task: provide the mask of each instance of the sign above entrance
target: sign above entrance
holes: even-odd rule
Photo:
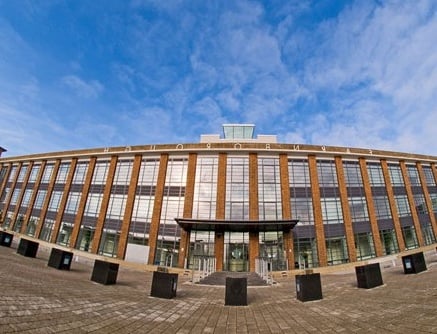
[[[188,232],[192,230],[203,231],[215,231],[222,232],[226,231],[239,232],[257,232],[280,231],[287,232],[294,228],[294,227],[300,220],[281,220],[257,221],[253,220],[247,221],[223,220],[209,220],[185,218],[175,218],[175,220],[182,229]]]

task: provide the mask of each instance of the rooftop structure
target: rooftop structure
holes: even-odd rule
[[[222,139],[219,134],[209,134],[201,135],[201,143],[235,142],[244,143],[242,142],[265,143],[277,143],[277,139],[276,135],[259,135],[255,138],[254,132],[255,132],[255,124],[223,124],[223,133],[224,137]]]

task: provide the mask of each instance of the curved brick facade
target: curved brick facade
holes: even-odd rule
[[[379,257],[435,243],[437,232],[436,216],[437,208],[437,157],[355,148],[235,141],[223,142],[115,147],[0,158],[0,206],[2,227],[35,238],[97,254],[143,263],[193,268],[203,259],[213,258],[216,270],[255,271],[256,259],[264,259],[271,264],[273,270],[325,266]],[[299,223],[291,232],[275,231],[244,231],[238,234],[226,231],[202,230],[182,231],[174,218],[187,218],[203,220],[268,221],[298,219]]]

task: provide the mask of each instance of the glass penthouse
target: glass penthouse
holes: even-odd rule
[[[250,124],[228,124],[223,126],[224,135],[202,135],[200,143],[151,145],[81,150],[0,158],[0,222],[2,228],[52,243],[95,254],[136,262],[192,269],[198,259],[213,258],[217,271],[254,271],[257,259],[267,259],[274,270],[327,266],[379,257],[436,243],[437,219],[437,157],[365,149],[277,143],[276,136],[264,135],[254,136],[254,126]]]

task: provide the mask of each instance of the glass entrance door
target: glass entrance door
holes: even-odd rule
[[[248,232],[224,232],[224,263],[223,265],[224,271],[241,272],[245,272],[249,270],[248,263],[249,254],[248,251],[249,241],[249,237]]]

